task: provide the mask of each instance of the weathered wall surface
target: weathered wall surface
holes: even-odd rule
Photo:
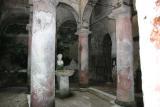
[[[16,72],[22,69],[26,69],[27,68],[27,64],[28,44],[28,37],[26,29],[26,24],[27,24],[29,20],[28,21],[29,16],[28,15],[27,16],[28,12],[27,6],[28,2],[27,0],[6,0],[2,1],[2,0],[1,1],[0,3],[4,3],[0,6],[1,15],[0,16],[0,50],[1,48],[0,57],[0,68],[1,76],[4,77],[0,79],[0,85],[2,86],[13,85],[26,85],[27,76],[26,71],[21,75],[22,74],[16,73]],[[21,83],[19,84],[19,82],[23,82]]]
[[[115,20],[108,18],[108,14],[110,13],[112,8],[111,3],[113,1],[107,0],[99,1],[95,7],[95,8],[92,14],[91,21],[91,25],[90,25],[92,33],[90,37],[90,72],[92,72],[92,76],[91,78],[95,80],[105,80],[106,78],[106,68],[105,59],[103,58],[107,57],[103,54],[104,50],[103,47],[103,43],[104,35],[108,33],[109,33],[112,41],[112,50],[111,52],[112,58],[116,57],[116,25]],[[137,16],[133,16],[131,20],[132,20],[133,35],[134,43],[133,42],[134,48],[134,70],[135,72],[138,68],[140,63],[139,62],[139,40],[138,29]]]
[[[1,51],[2,49],[1,56],[1,60],[4,60],[3,55],[9,55],[9,56],[18,55],[18,50],[23,57],[24,53],[26,58],[27,56],[27,47],[28,43],[27,39],[28,37],[26,29],[26,24],[28,24],[29,20],[28,12],[29,12],[27,8],[28,0],[6,0],[3,2],[3,6],[1,8],[2,13],[2,17],[0,19],[0,37]],[[11,66],[13,66],[17,65],[15,64],[12,65],[11,63],[8,66],[8,68],[14,68]],[[22,48],[23,47],[25,52],[23,53],[21,53],[19,50],[23,49]],[[7,61],[8,60],[12,58],[7,58],[6,61],[7,62],[12,62],[14,63],[14,61]],[[27,61],[27,60],[28,59],[24,60]],[[8,54],[13,54],[11,55]],[[2,63],[1,65],[3,65]],[[26,64],[25,66],[27,66]]]
[[[112,6],[111,0],[99,0],[97,4],[95,6],[94,10],[93,10],[90,22],[90,29],[92,32],[90,36],[89,37],[89,54],[90,58],[89,64],[90,64],[89,68],[91,73],[91,79],[94,80],[98,80],[103,81],[106,79],[107,73],[106,63],[107,63],[105,58],[109,55],[104,54],[105,51],[104,46],[107,46],[107,42],[105,45],[104,40],[105,33],[106,34],[109,32],[112,44],[111,50],[112,48],[111,54],[112,58],[116,57],[116,41],[115,20],[108,18],[109,13],[111,12]],[[1,6],[3,12],[1,20],[2,19],[6,18],[7,14],[11,16],[16,16],[15,13],[23,13],[27,14],[28,12],[27,5],[25,4],[28,4],[28,0],[5,0],[4,3],[3,7]],[[57,31],[64,22],[68,20],[73,21],[71,20],[75,21],[74,15],[73,15],[68,6],[62,3],[60,3],[57,8]],[[138,38],[137,18],[135,15],[132,19],[133,27],[133,38],[135,39],[134,46],[134,71],[138,68],[139,64],[139,43],[137,38]],[[69,51],[70,57],[72,57],[75,59],[77,59],[77,54],[78,50],[77,47],[77,43],[75,42],[73,46],[71,46]],[[6,11],[8,11],[12,10],[13,12],[13,7],[15,11],[11,14]],[[24,42],[26,42],[25,40],[21,38]],[[15,20],[11,21],[14,22],[14,21]],[[24,22],[26,21],[21,21]]]
[[[90,46],[89,50],[90,60],[90,71],[92,75],[91,76],[91,80],[96,81],[106,81],[107,78],[110,78],[108,77],[107,76],[107,71],[108,69],[106,63],[108,62],[112,63],[111,62],[107,60],[111,60],[106,57],[112,56],[111,55],[111,53],[114,58],[116,56],[116,52],[115,30],[115,21],[111,19],[108,18],[108,14],[111,12],[111,8],[113,8],[107,5],[111,4],[111,1],[107,0],[98,2],[94,9],[91,17],[90,28],[92,32],[90,36],[90,41],[89,48]],[[108,32],[110,36],[111,41],[107,41],[109,42],[107,43],[103,43],[106,42],[108,42],[103,39]],[[107,51],[110,55],[106,55],[106,53]],[[108,48],[111,47],[112,49],[112,51]],[[109,65],[111,69],[111,64],[110,65]],[[113,42],[110,42],[112,41],[113,39]],[[110,46],[112,45],[113,47]],[[109,52],[110,51],[112,52]]]

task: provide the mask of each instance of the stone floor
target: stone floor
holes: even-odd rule
[[[104,84],[97,85],[91,86],[94,88],[102,91],[116,96],[116,87],[114,87],[114,85],[110,83],[106,84],[108,83]]]
[[[21,88],[22,89],[18,88],[9,88],[5,89],[1,89],[0,92],[0,107],[28,107],[27,98],[26,94],[25,94],[26,92],[24,88],[23,89]]]
[[[73,95],[68,98],[64,99],[61,99],[56,97],[56,107],[119,107],[117,106],[110,101],[112,100],[105,100],[100,97],[97,96],[87,91],[83,91],[82,90],[78,91],[73,91]],[[16,88],[10,88],[0,89],[0,107],[29,107],[27,97],[27,93],[26,95],[27,89],[25,88],[20,88],[14,87]],[[28,95],[28,99],[30,100],[30,98]]]
[[[88,92],[86,92],[74,91],[73,94],[73,96],[69,97],[70,98],[62,99],[56,98],[56,107],[119,107],[117,106],[110,101],[108,99],[108,101],[101,98],[95,95]]]
[[[116,89],[113,84],[102,84],[93,86],[92,87],[105,93],[108,93],[112,95],[116,96]],[[144,107],[143,101],[143,97],[142,92],[136,92],[135,95],[136,107]]]

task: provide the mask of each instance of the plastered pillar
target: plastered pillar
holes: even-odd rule
[[[33,0],[33,15],[32,30],[32,34],[31,53],[31,107],[54,107],[55,93],[55,44],[56,24],[56,10],[55,1],[53,0]]]
[[[88,36],[90,33],[90,31],[88,29],[82,28],[76,33],[78,35],[79,41],[78,49],[79,65],[79,83],[81,87],[85,87],[88,86],[89,82],[89,77],[88,64],[89,66],[88,62],[89,64],[88,53],[89,55],[88,50],[89,52],[88,45]]]
[[[121,5],[121,6],[113,10],[111,15],[109,16],[116,20],[116,32],[117,56],[117,91],[116,100],[115,102],[120,105],[125,106],[132,106],[135,104],[134,93],[134,85],[133,68],[133,46],[132,33],[131,16],[131,11],[129,6],[122,4]]]

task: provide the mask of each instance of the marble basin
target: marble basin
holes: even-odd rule
[[[56,70],[55,74],[57,75],[55,76],[68,76],[68,77],[73,75],[75,71],[73,70]]]
[[[65,97],[69,96],[70,92],[69,83],[69,77],[73,75],[75,71],[73,70],[56,70],[55,74],[56,74],[58,81],[59,89],[59,93],[60,97]]]

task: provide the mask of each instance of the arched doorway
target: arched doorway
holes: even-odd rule
[[[112,47],[112,42],[110,36],[110,34],[108,33],[104,35],[103,40],[103,45],[102,43],[103,48],[103,52],[105,67],[105,71],[106,81],[108,82],[112,82],[112,60],[111,53],[112,49],[111,51]]]
[[[57,14],[56,19],[57,17],[56,29],[57,27],[56,36],[56,53],[55,58],[57,62],[57,55],[61,53],[63,56],[62,61],[63,59],[64,65],[64,69],[70,69],[78,71],[78,37],[75,33],[77,32],[77,17],[75,17],[75,15],[74,11],[72,7],[64,3],[59,3],[58,7],[57,5],[57,11],[56,9]],[[74,75],[69,78],[70,80],[70,86],[73,86],[75,82],[78,82],[78,73],[77,71]],[[58,86],[57,82],[58,82],[56,78],[56,87]],[[73,67],[73,65],[76,65],[76,67]]]
[[[58,32],[57,33],[57,53],[62,53],[64,57],[63,58],[64,62],[65,62],[64,66],[68,65],[72,59],[76,61],[78,60],[77,56],[78,54],[77,52],[79,51],[74,51],[78,49],[77,42],[78,36],[75,35],[76,30],[77,26],[75,21],[67,21],[63,23],[60,27]]]
[[[0,57],[0,72],[2,77],[0,79],[1,79],[0,82],[3,88],[4,87],[26,87],[27,85],[27,66],[28,48],[28,31],[26,30],[26,26],[28,23],[29,17],[28,15],[23,13],[24,14],[19,13],[15,14],[11,12],[6,15],[4,20],[1,21],[0,26],[1,24],[0,35],[0,50],[1,48]]]

